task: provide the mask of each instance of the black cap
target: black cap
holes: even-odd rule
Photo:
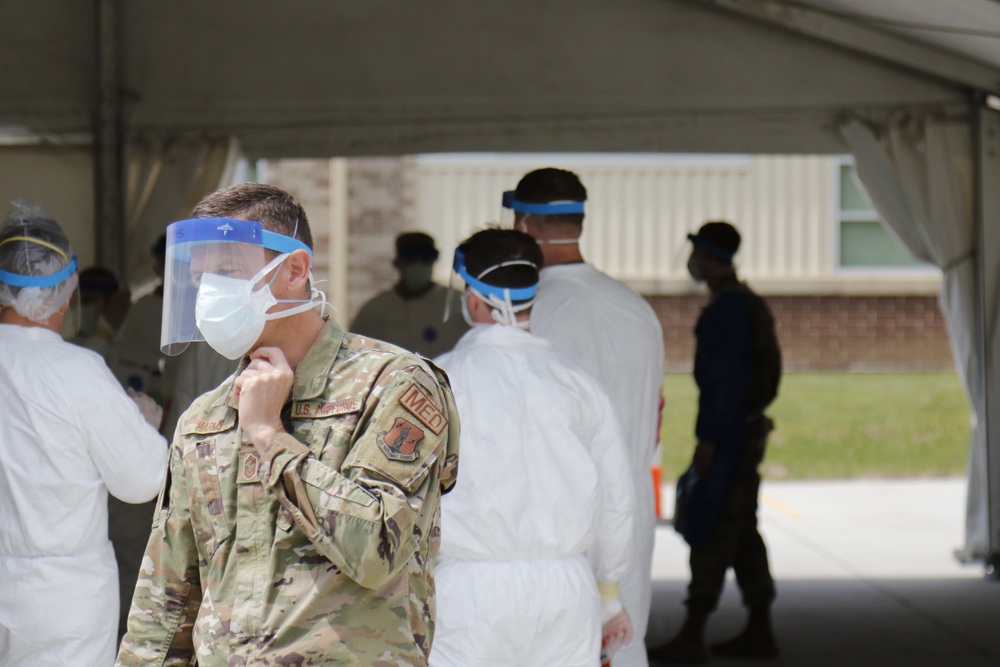
[[[435,246],[433,238],[427,234],[418,232],[401,233],[396,239],[396,259],[406,261],[420,261],[433,262],[438,258],[439,254]]]
[[[713,221],[704,224],[696,234],[688,234],[688,238],[694,245],[707,251],[724,261],[730,262],[740,247],[741,236],[735,227],[727,222],[721,221]]]

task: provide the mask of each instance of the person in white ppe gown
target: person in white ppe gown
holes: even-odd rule
[[[449,374],[462,422],[462,457],[460,479],[454,490],[442,499],[441,550],[435,572],[438,600],[436,634],[430,657],[431,667],[472,667],[483,665],[598,667],[603,637],[611,653],[631,636],[631,625],[619,598],[618,583],[630,560],[634,499],[627,459],[614,411],[600,384],[578,365],[526,330],[542,254],[530,236],[510,230],[488,229],[471,236],[456,252],[455,270],[466,280],[462,312],[473,328],[462,337],[454,350],[435,360]]]
[[[118,600],[116,564],[108,534],[107,493],[129,502],[144,502],[155,496],[163,480],[167,455],[166,441],[156,431],[161,413],[150,397],[136,393],[131,401],[98,354],[63,341],[60,334],[77,283],[76,260],[59,225],[38,208],[17,202],[0,229],[0,397],[4,412],[0,425],[0,666],[9,667],[109,666],[114,661]]]
[[[515,191],[504,193],[503,205],[513,211],[515,228],[528,233],[541,245],[544,259],[537,300],[531,313],[531,331],[583,366],[601,382],[611,398],[621,425],[630,457],[633,484],[637,493],[633,559],[622,580],[622,599],[634,626],[634,640],[616,655],[615,667],[645,667],[648,663],[644,641],[651,600],[651,568],[655,528],[655,505],[651,469],[656,446],[660,396],[664,366],[664,352],[661,324],[650,305],[628,287],[585,262],[579,247],[587,191],[574,172],[547,167],[524,175]]]

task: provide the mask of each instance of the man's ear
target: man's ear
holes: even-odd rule
[[[294,292],[299,290],[308,291],[309,287],[309,276],[311,268],[311,257],[305,250],[299,249],[292,252],[285,260],[283,264],[287,272],[287,283],[290,291]]]
[[[470,315],[475,322],[485,322],[489,323],[493,322],[492,318],[490,314],[492,307],[482,299],[467,288],[464,293],[463,298],[468,300],[467,306]]]

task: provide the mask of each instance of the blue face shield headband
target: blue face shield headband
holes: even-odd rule
[[[515,198],[515,191],[503,192],[502,203],[503,208],[519,213],[534,215],[552,215],[575,214],[583,214],[585,202],[568,200],[539,203],[524,202]]]
[[[263,229],[260,222],[223,218],[197,218],[178,221],[168,226],[167,247],[173,249],[172,255],[175,260],[190,260],[190,248],[202,243],[223,242],[245,243],[262,247],[280,254],[287,254],[297,250],[305,250],[312,258],[313,252],[307,245],[297,239]]]
[[[538,284],[519,288],[500,287],[488,284],[481,279],[498,268],[510,266],[528,266],[538,270],[535,264],[526,260],[514,260],[503,262],[487,268],[477,276],[472,276],[466,268],[464,254],[460,250],[456,250],[453,265],[455,273],[462,277],[469,289],[492,308],[492,316],[497,323],[504,325],[527,329],[529,322],[516,320],[518,313],[531,307],[537,292]],[[515,307],[514,301],[522,302]]]
[[[710,243],[705,241],[693,234],[688,234],[688,238],[693,245],[708,252],[725,261],[731,261],[735,254],[724,250]]]
[[[67,266],[52,274],[37,276],[18,274],[0,270],[0,281],[9,285],[22,288],[35,287],[40,288],[56,286],[64,282],[77,271],[77,256],[73,254]],[[5,244],[10,242],[21,241],[43,246],[52,250],[66,259],[66,253],[58,247],[39,239],[21,236],[15,236],[4,240]]]
[[[453,267],[456,273],[463,278],[467,285],[484,297],[490,297],[511,302],[533,299],[537,292],[537,284],[528,287],[518,288],[510,288],[494,286],[484,282],[480,278],[501,267],[516,265],[526,265],[536,268],[534,264],[525,260],[516,260],[502,263],[488,268],[480,274],[479,278],[471,276],[465,266],[464,253],[456,249],[454,258]]]
[[[68,265],[59,271],[55,273],[43,276],[30,276],[11,273],[6,271],[0,270],[0,281],[13,286],[22,288],[31,287],[50,287],[58,285],[64,282],[77,271],[77,256],[73,255]]]

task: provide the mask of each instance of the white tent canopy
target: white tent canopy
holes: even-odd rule
[[[40,0],[34,3],[8,3],[0,9],[0,21],[18,28],[0,51],[0,123],[56,140],[90,136],[102,83],[120,94],[123,125],[128,133],[233,134],[250,157],[369,155],[463,150],[737,152],[758,153],[843,152],[845,146],[836,131],[837,120],[848,110],[880,117],[899,109],[965,108],[964,83],[906,68],[794,31],[719,9],[726,6],[767,7],[767,2],[644,0],[503,1],[471,4],[457,0],[406,3],[378,0],[362,3],[301,0],[292,7],[266,0],[226,3],[94,0],[120,32],[120,46],[95,34],[94,4],[62,0]],[[990,69],[956,56],[954,70]],[[100,52],[112,74],[99,79]],[[860,41],[868,28],[856,26],[854,37]],[[907,4],[934,5],[938,0],[912,0]],[[117,87],[107,81],[120,71]]]
[[[0,49],[0,126],[10,148],[0,152],[0,173],[15,173],[27,147],[39,155],[92,151],[97,184],[95,222],[98,256],[122,264],[127,237],[143,238],[126,223],[142,203],[132,175],[159,160],[169,173],[156,211],[143,209],[141,219],[168,218],[226,163],[220,147],[239,146],[248,157],[318,157],[452,151],[628,151],[858,154],[863,176],[885,217],[910,248],[955,275],[955,259],[967,258],[942,299],[977,417],[968,552],[991,560],[1000,554],[1000,503],[986,515],[986,489],[1000,497],[1000,394],[992,364],[1000,355],[996,324],[1000,290],[1000,121],[984,103],[987,95],[1000,95],[1000,3],[996,0],[628,0],[499,0],[489,3],[437,0],[416,3],[247,0],[231,3],[100,0],[40,0],[0,5],[0,21],[11,27]],[[943,124],[964,136],[965,149],[942,154],[928,140]],[[201,161],[199,178],[185,178],[175,159],[180,145],[185,161]],[[36,190],[63,182],[42,172],[31,182]],[[163,147],[160,159],[149,153],[149,146]]]

